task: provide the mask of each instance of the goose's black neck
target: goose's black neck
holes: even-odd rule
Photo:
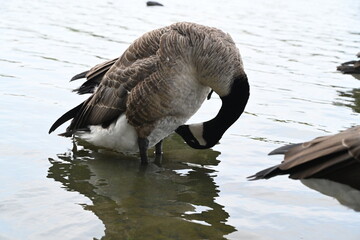
[[[249,94],[250,89],[246,74],[234,79],[234,80],[229,94],[221,98],[222,104],[221,108],[216,117],[208,121],[203,123],[204,130],[203,132],[203,136],[207,143],[207,147],[211,147],[218,143],[222,136],[225,132],[240,116],[243,112],[247,103],[250,93]]]
[[[213,147],[221,138],[225,132],[240,116],[243,112],[247,103],[249,96],[249,85],[245,74],[240,76],[233,81],[230,92],[228,95],[221,97],[222,103],[221,108],[216,117],[208,121],[201,124],[186,125],[182,125],[177,128],[176,131],[186,142],[190,146],[197,149],[205,149]]]

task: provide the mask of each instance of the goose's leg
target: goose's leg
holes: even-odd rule
[[[161,155],[162,153],[162,144],[163,140],[160,140],[155,146],[155,154],[157,155]]]
[[[75,155],[78,151],[77,152],[77,147],[74,136],[72,139],[73,146],[72,151]]]
[[[147,164],[148,162],[147,151],[149,143],[148,139],[146,138],[138,138],[138,142],[139,150],[140,154],[141,164]]]
[[[160,140],[155,146],[155,159],[154,163],[160,167],[161,166],[162,158],[162,144],[163,140]]]

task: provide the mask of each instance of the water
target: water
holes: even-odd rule
[[[336,65],[354,59],[360,44],[360,4],[359,0],[271,1],[262,0],[246,1],[162,1],[165,7],[145,7],[145,1],[68,1],[35,1],[13,0],[2,3],[0,11],[0,126],[1,130],[0,149],[0,239],[340,239],[360,239],[360,214],[342,205],[337,201],[284,176],[266,181],[248,182],[245,177],[281,161],[281,157],[267,157],[267,152],[284,144],[308,140],[320,135],[335,133],[358,123],[360,83],[353,78],[336,72]],[[72,140],[46,134],[48,129],[56,118],[85,98],[70,91],[81,83],[67,83],[72,76],[100,62],[120,55],[134,39],[147,31],[179,21],[191,21],[216,27],[230,33],[240,49],[251,86],[251,97],[245,112],[237,123],[229,129],[219,144],[211,150],[200,151],[189,149],[176,134],[165,141],[162,165],[151,164],[145,169],[139,168],[137,156],[126,156],[79,146],[75,150]],[[214,95],[193,118],[191,122],[205,121],[213,117],[220,106],[220,99]]]

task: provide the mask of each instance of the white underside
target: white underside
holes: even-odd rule
[[[111,124],[108,128],[104,128],[99,125],[94,126],[90,126],[90,132],[80,133],[82,132],[76,133],[80,138],[96,146],[111,149],[119,152],[128,153],[134,153],[139,151],[137,142],[138,140],[137,134],[134,127],[129,124],[127,120],[125,115],[123,113],[118,119],[115,123]],[[172,117],[167,117],[159,121],[153,132],[148,137],[149,143],[149,147],[152,147],[160,141],[172,133],[179,125],[184,124],[187,119],[184,119]]]
[[[96,146],[101,147],[107,148],[122,152],[129,152],[129,153],[138,151],[137,136],[135,129],[130,125],[128,123],[125,115],[121,115],[115,123],[111,124],[108,128],[104,128],[100,125],[96,125],[90,126],[90,132],[80,133],[78,135],[80,138]]]

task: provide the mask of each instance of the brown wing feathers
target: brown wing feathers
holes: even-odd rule
[[[94,93],[88,99],[78,106],[61,116],[50,128],[49,133],[53,131],[63,123],[73,118],[73,119],[63,136],[71,136],[77,130],[86,128],[90,125],[100,125],[106,127],[118,118],[126,109],[128,95],[138,83],[145,80],[156,70],[157,62],[156,51],[158,50],[160,38],[162,34],[167,28],[155,30],[146,34],[134,42],[124,53],[120,58],[113,59],[97,65],[89,70],[76,75],[71,80],[71,81],[86,77],[87,81],[79,88],[75,90],[80,94],[89,93]],[[98,85],[98,88],[94,91]]]
[[[94,97],[92,95],[90,98],[82,103],[76,107],[67,112],[58,119],[50,128],[49,133],[53,131],[58,127],[70,119],[74,119],[70,125],[65,133],[59,134],[68,137],[72,135],[74,130],[82,128],[87,128],[87,122],[97,122],[97,118],[93,114],[92,119],[85,121],[86,117],[89,115],[89,111],[92,107],[88,105]],[[118,59],[114,59],[97,65],[89,70],[76,75],[71,79],[71,81],[86,77],[87,80],[81,87],[73,91],[78,91],[79,94],[89,93],[93,92],[95,87],[99,85],[104,75],[115,62]],[[108,120],[115,115],[112,111],[112,114],[108,114],[103,118]]]
[[[76,75],[69,81],[72,81],[77,80],[83,78],[87,78],[87,81],[78,88],[73,90],[73,91],[78,93],[79,94],[93,93],[95,88],[95,87],[99,85],[102,79],[105,74],[118,59],[119,58],[115,58],[115,59],[110,60],[95,66],[89,70]]]

